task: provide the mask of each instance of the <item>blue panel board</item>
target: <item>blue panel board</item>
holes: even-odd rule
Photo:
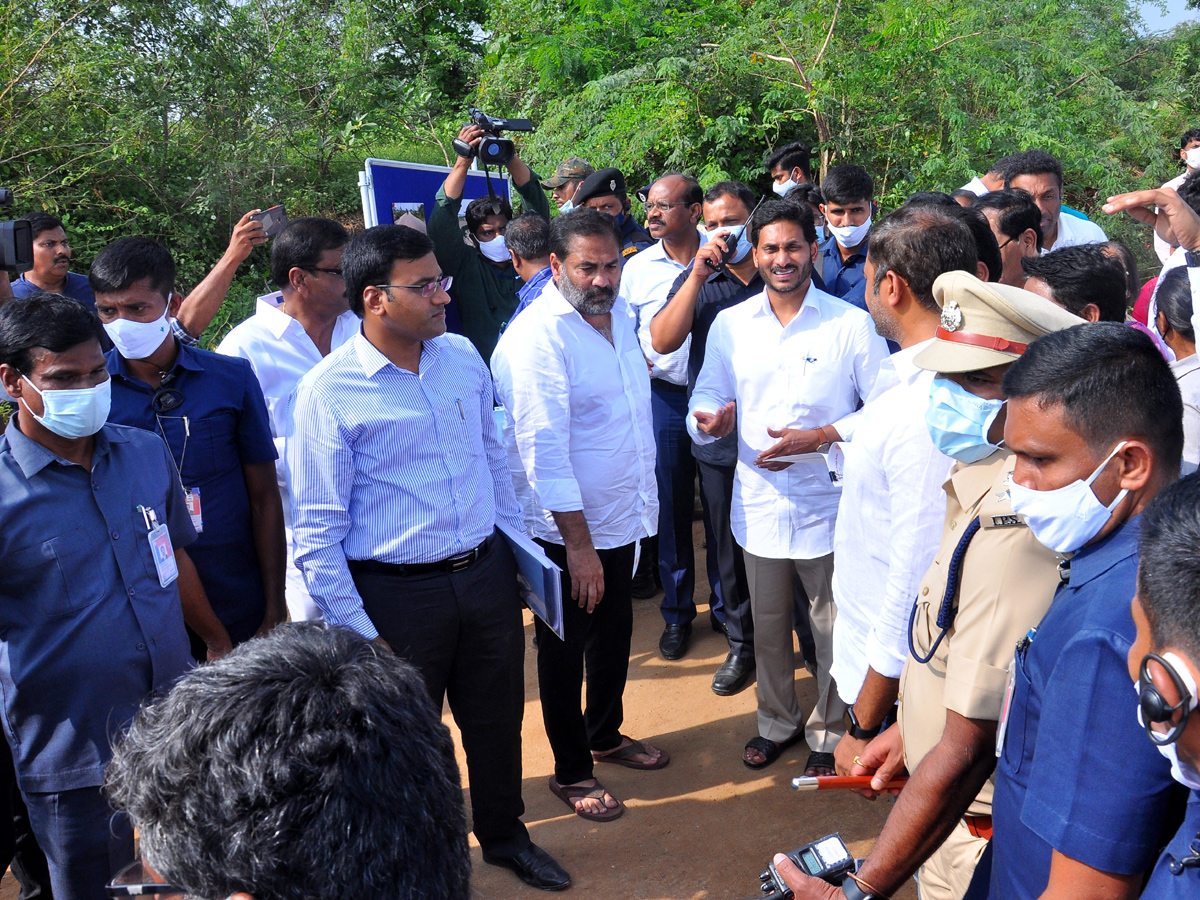
[[[373,204],[375,221],[379,224],[392,224],[406,211],[423,214],[426,224],[433,208],[437,192],[451,169],[446,167],[368,158],[364,165],[370,186],[370,200]],[[460,210],[460,219],[468,201],[488,195],[487,180],[483,171],[469,171],[463,193],[464,202]],[[450,294],[452,299],[447,308],[447,329],[461,334],[461,322],[452,287]],[[508,177],[493,172],[491,182],[495,194],[511,199]]]
[[[370,182],[376,220],[379,224],[392,224],[403,212],[394,208],[396,203],[415,213],[418,206],[422,208],[426,222],[432,209],[437,191],[451,169],[446,167],[373,159],[366,159],[365,168]],[[489,194],[484,172],[469,171],[463,195],[466,202]],[[508,177],[493,172],[491,179],[494,190],[499,196],[510,197]]]

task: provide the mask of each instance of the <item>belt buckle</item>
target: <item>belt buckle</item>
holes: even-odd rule
[[[472,565],[476,558],[476,549],[451,558],[447,560],[447,571],[452,574],[464,571]]]

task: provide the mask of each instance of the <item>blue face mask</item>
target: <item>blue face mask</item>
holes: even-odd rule
[[[986,458],[999,448],[991,443],[987,439],[988,431],[1003,406],[1003,401],[985,399],[972,394],[950,379],[937,376],[933,381],[926,413],[926,424],[935,447],[945,455],[965,464],[972,463]]]
[[[625,220],[625,215],[623,212],[613,217],[618,227],[622,227]]]
[[[110,411],[112,382],[110,377],[93,388],[39,391],[28,377],[22,376],[33,391],[42,398],[44,410],[43,415],[39,417],[26,407],[33,418],[50,431],[64,438],[76,439],[93,435],[103,427]]]

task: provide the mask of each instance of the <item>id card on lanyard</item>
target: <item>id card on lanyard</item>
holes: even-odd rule
[[[203,523],[200,490],[199,486],[187,487],[184,483],[182,476],[182,468],[186,459],[186,453],[190,436],[190,421],[188,416],[165,418],[177,418],[182,422],[184,433],[184,438],[180,459],[176,462],[162,421],[164,417],[156,413],[160,433],[167,445],[172,461],[175,466],[180,485],[184,493],[186,506],[194,529],[199,534],[203,532]]]
[[[159,580],[160,586],[165,588],[174,582],[178,576],[177,564],[174,556],[173,547],[167,526],[158,522],[154,508],[138,505],[137,509],[143,516],[148,532],[147,536]]]

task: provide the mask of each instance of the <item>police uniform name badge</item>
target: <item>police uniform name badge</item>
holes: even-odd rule
[[[178,570],[171,540],[167,526],[158,522],[154,509],[140,505],[136,508],[142,515],[148,531],[147,537],[161,587],[167,587],[178,578]]]
[[[192,524],[195,530],[198,534],[203,532],[203,526],[201,502],[201,493],[199,487],[193,487],[185,490],[185,500]]]

